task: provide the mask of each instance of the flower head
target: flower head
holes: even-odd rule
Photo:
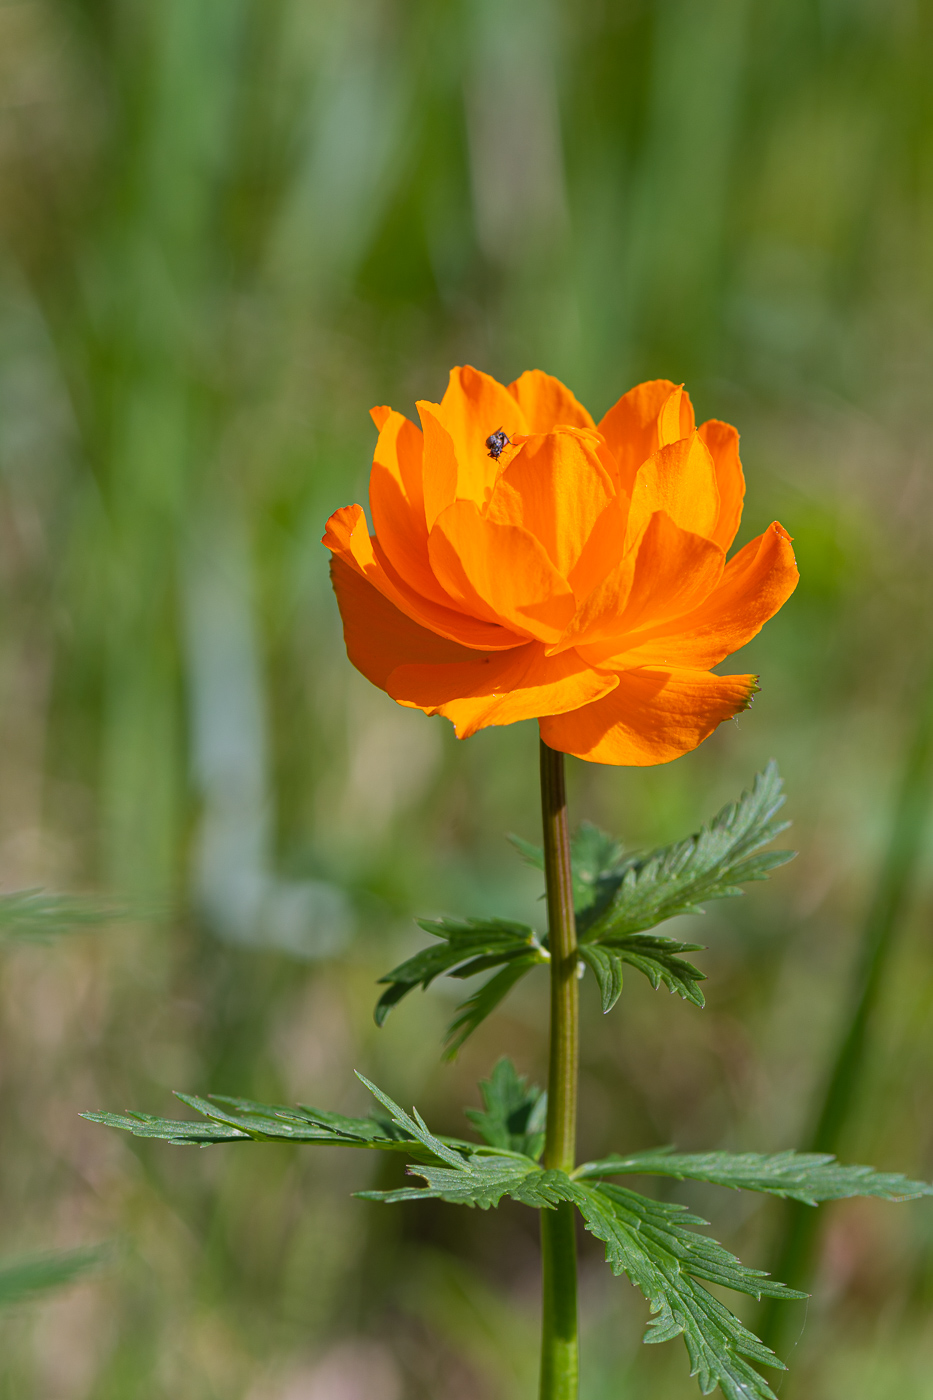
[[[350,661],[398,703],[451,719],[461,739],[484,727],[536,717],[547,745],[603,764],[646,765],[666,762],[696,747],[725,719],[748,707],[757,677],[713,675],[710,669],[755,635],[791,594],[798,577],[789,535],[776,522],[726,562],[741,516],[744,486],[736,429],[713,419],[696,428],[689,396],[666,379],[640,384],[623,396],[598,424],[560,381],[534,369],[506,387],[471,367],[454,368],[442,403],[419,402],[421,429],[387,406],[371,412],[379,432],[370,480],[371,536],[361,505],[343,507],[330,518],[323,542],[332,550],[332,573]]]

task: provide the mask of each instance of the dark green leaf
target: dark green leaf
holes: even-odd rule
[[[703,945],[679,942],[659,935],[637,935],[600,944],[580,944],[580,955],[586,957],[586,950],[611,952],[615,956],[643,973],[655,989],[662,983],[673,993],[701,1008],[705,1005],[705,999],[698,985],[706,976],[691,964],[676,955],[682,952],[701,950]]]
[[[621,846],[615,839],[589,822],[583,822],[571,841],[571,855],[575,910],[578,918],[595,905],[602,906],[617,886],[622,874],[636,857],[623,857]],[[544,871],[543,849],[512,834],[508,838],[529,865]]]
[[[85,1112],[81,1116],[90,1121],[127,1131],[138,1137],[156,1138],[178,1145],[195,1145],[206,1146],[219,1142],[250,1139],[251,1134],[220,1123],[166,1119],[142,1113],[130,1111],[124,1114],[105,1112]]]
[[[106,1247],[94,1246],[64,1251],[47,1252],[12,1260],[0,1261],[0,1306],[7,1306],[64,1286],[97,1267],[104,1261],[109,1252]]]
[[[544,1179],[550,1176],[524,1158],[491,1155],[473,1157],[459,1169],[448,1169],[414,1166],[408,1168],[409,1173],[424,1178],[427,1186],[405,1188],[389,1191],[366,1191],[357,1193],[361,1198],[390,1203],[436,1198],[451,1203],[486,1209],[497,1206],[504,1195],[536,1207],[550,1207],[560,1198],[553,1194],[553,1183]]]
[[[535,950],[537,960],[544,960],[545,955],[532,928],[526,925],[499,919],[465,919],[417,920],[420,927],[442,940],[441,944],[421,950],[379,980],[390,985],[377,1004],[375,1014],[376,1024],[382,1025],[393,1006],[417,986],[426,988],[441,973],[463,978],[527,955],[530,949]]]
[[[89,1120],[128,1131],[137,1136],[155,1138],[175,1144],[208,1146],[215,1143],[237,1141],[286,1141],[323,1146],[339,1146],[403,1152],[432,1161],[448,1159],[424,1147],[420,1131],[410,1132],[393,1119],[356,1119],[304,1106],[296,1107],[260,1104],[250,1100],[219,1096],[207,1098],[178,1094],[181,1100],[208,1121],[165,1119],[139,1113],[89,1113],[82,1115]],[[455,1139],[437,1139],[443,1142],[445,1151],[475,1151],[475,1144],[460,1143]]]
[[[435,1199],[487,1210],[498,1205],[505,1196],[536,1209],[551,1209],[561,1201],[574,1201],[590,1231],[605,1243],[607,1258],[615,1273],[625,1273],[645,1295],[654,1314],[645,1341],[661,1342],[683,1333],[693,1370],[705,1395],[719,1383],[728,1400],[775,1400],[771,1389],[746,1358],[783,1370],[779,1359],[698,1281],[712,1282],[751,1295],[793,1299],[805,1296],[769,1279],[764,1272],[748,1268],[715,1241],[686,1227],[706,1223],[678,1205],[654,1201],[626,1189],[602,1183],[590,1186],[559,1171],[545,1171],[512,1153],[481,1151],[466,1158],[453,1154],[444,1167],[409,1165],[408,1172],[423,1179],[425,1186],[357,1193],[363,1198],[388,1203]],[[421,1131],[423,1144],[435,1143],[420,1119],[410,1120],[379,1091],[375,1091],[400,1125]],[[508,1103],[517,1092],[512,1074],[501,1071],[501,1102]]]
[[[579,1167],[575,1175],[579,1178],[641,1173],[702,1181],[789,1198],[813,1205],[819,1202],[859,1196],[872,1196],[894,1201],[902,1201],[933,1194],[933,1186],[910,1180],[899,1174],[875,1172],[871,1167],[841,1165],[829,1154],[804,1154],[788,1151],[772,1155],[727,1153],[681,1154],[661,1150],[634,1154],[628,1157],[613,1156]]]
[[[683,1334],[691,1364],[691,1374],[697,1376],[702,1394],[709,1394],[718,1383],[728,1400],[775,1400],[769,1385],[745,1357],[771,1367],[785,1369],[776,1356],[697,1280],[717,1283],[758,1298],[765,1296],[793,1299],[805,1296],[768,1279],[761,1271],[749,1269],[716,1242],[683,1227],[706,1222],[685,1212],[682,1207],[654,1201],[613,1185],[586,1186],[576,1182],[579,1194],[574,1197],[589,1230],[606,1245],[606,1257],[615,1274],[625,1273],[647,1298],[653,1316],[645,1340],[655,1344]]]
[[[441,1139],[431,1134],[417,1110],[413,1109],[413,1117],[407,1114],[386,1094],[357,1071],[357,1077],[387,1110],[393,1123],[412,1140],[418,1142],[436,1158],[450,1166],[460,1167],[464,1160],[462,1153],[456,1150]],[[468,1146],[468,1151],[475,1150]]]
[[[448,1028],[444,1059],[452,1060],[464,1042],[482,1022],[500,1003],[521,978],[544,959],[536,952],[513,960],[462,1003],[458,1009],[458,1014]]]
[[[589,965],[596,977],[601,995],[603,1012],[607,1013],[615,1004],[621,994],[623,984],[622,959],[616,951],[593,944],[581,944],[579,950],[580,956],[585,963]]]
[[[528,1085],[525,1077],[519,1075],[508,1057],[501,1057],[488,1080],[481,1080],[479,1085],[486,1111],[468,1108],[464,1112],[487,1144],[495,1148],[511,1150],[537,1160],[543,1148],[547,1103],[547,1094],[535,1085]]]
[[[761,849],[789,825],[774,818],[784,801],[782,783],[775,764],[771,762],[737,803],[729,804],[709,824],[685,840],[625,863],[602,883],[615,885],[607,900],[598,903],[580,919],[580,934],[587,941],[605,942],[649,929],[674,916],[700,912],[703,901],[741,894],[740,884],[764,878],[770,870],[794,857],[791,851],[759,853]]]

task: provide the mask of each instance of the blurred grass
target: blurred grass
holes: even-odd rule
[[[416,0],[23,0],[0,5],[0,868],[3,887],[99,888],[168,913],[110,934],[7,952],[0,982],[0,1226],[6,1254],[119,1235],[133,1243],[119,1270],[0,1324],[0,1396],[54,1400],[163,1396],[260,1400],[466,1400],[529,1395],[536,1299],[533,1220],[404,1207],[392,1214],[347,1198],[371,1166],[277,1147],[196,1153],[118,1142],[76,1119],[81,1107],[169,1109],[171,1087],[355,1105],[354,1065],[452,1131],[500,1048],[543,1074],[541,988],[521,992],[450,1071],[439,1067],[443,988],[372,1028],[373,981],[417,941],[412,913],[539,915],[536,886],[499,834],[536,835],[533,727],[485,733],[458,747],[444,724],[396,708],[346,663],[318,539],[329,510],[363,496],[372,441],[368,405],[440,396],[450,364],[467,359],[507,379],[533,363],[562,376],[598,414],[638,377],[686,379],[701,413],[738,423],[750,486],[743,541],[778,516],[795,537],[803,579],[795,599],[735,664],[764,678],[754,710],[674,767],[644,772],[572,766],[574,809],[640,845],[678,837],[736,793],[772,753],[786,775],[800,861],[703,925],[710,1004],[702,1015],[632,984],[612,1018],[591,1017],[584,1048],[583,1150],[646,1145],[784,1147],[800,1141],[838,1029],[931,639],[929,387],[933,362],[931,4],[926,0],[626,0],[454,0],[443,6]],[[796,1393],[819,1400],[921,1393],[929,1367],[933,1229],[921,1207],[830,1208],[817,1292],[794,1357]],[[928,943],[931,861],[927,842],[877,1009],[848,1155],[930,1177],[933,989]],[[587,1397],[694,1394],[679,1346],[640,1349],[641,1306],[586,1253]],[[750,1262],[764,1262],[777,1215],[743,1200],[695,1197]]]

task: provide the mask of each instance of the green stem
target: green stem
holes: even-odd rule
[[[905,755],[900,788],[892,815],[888,845],[864,927],[857,971],[853,982],[850,1005],[805,1150],[837,1154],[842,1146],[855,1106],[867,1056],[871,1023],[888,971],[897,931],[912,889],[929,817],[933,787],[933,670],[923,690],[915,730]],[[775,1277],[795,1287],[807,1289],[812,1277],[822,1217],[814,1208],[787,1201],[783,1228],[772,1271]],[[760,1330],[763,1339],[781,1355],[801,1328],[800,1313],[783,1301],[769,1300]]]
[[[549,936],[551,987],[548,1110],[544,1159],[545,1167],[570,1172],[575,1164],[578,1061],[578,963],[563,755],[540,741],[540,773]],[[543,1295],[540,1400],[578,1400],[578,1358],[575,1212],[571,1203],[561,1203],[556,1210],[541,1210]]]

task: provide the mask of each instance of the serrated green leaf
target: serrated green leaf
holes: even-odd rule
[[[521,1153],[536,1161],[543,1149],[547,1102],[546,1092],[534,1085],[529,1085],[525,1077],[518,1074],[508,1057],[501,1057],[488,1079],[480,1081],[479,1086],[486,1110],[467,1108],[464,1113],[489,1146]]]
[[[580,956],[585,957],[585,949],[608,951],[644,974],[656,990],[663,983],[669,990],[702,1009],[705,1004],[705,998],[698,985],[706,976],[692,964],[676,955],[682,952],[702,950],[703,945],[679,942],[659,935],[635,935],[626,938],[608,941],[604,944],[580,944]]]
[[[594,971],[601,994],[602,1008],[604,1014],[611,1010],[621,994],[623,985],[622,958],[613,950],[594,944],[582,944],[579,948],[580,958]]]
[[[775,1400],[770,1388],[748,1359],[783,1370],[779,1359],[701,1284],[700,1280],[729,1287],[757,1298],[764,1296],[792,1299],[806,1297],[770,1279],[763,1271],[749,1269],[717,1242],[686,1227],[706,1223],[677,1205],[654,1201],[627,1189],[603,1183],[593,1186],[558,1171],[544,1170],[514,1155],[495,1150],[488,1155],[461,1157],[442,1167],[408,1165],[407,1172],[424,1180],[425,1186],[356,1193],[363,1198],[388,1203],[436,1199],[486,1210],[497,1206],[505,1196],[536,1209],[552,1209],[561,1201],[574,1201],[589,1230],[605,1243],[607,1259],[615,1273],[625,1273],[645,1295],[654,1314],[645,1341],[658,1342],[683,1334],[694,1374],[704,1395],[720,1385],[728,1400]]]
[[[250,1134],[217,1122],[204,1122],[167,1119],[142,1113],[130,1112],[123,1114],[108,1112],[86,1112],[79,1115],[89,1121],[130,1132],[137,1137],[160,1139],[173,1144],[207,1146],[214,1143],[250,1139]]]
[[[361,1198],[390,1204],[413,1200],[441,1199],[449,1203],[477,1207],[484,1210],[497,1207],[504,1195],[514,1195],[530,1175],[541,1176],[541,1172],[526,1159],[510,1159],[496,1156],[474,1158],[457,1169],[432,1168],[425,1166],[408,1166],[407,1171],[424,1179],[427,1184],[423,1187],[400,1188],[392,1191],[367,1191],[355,1193]]]
[[[899,1174],[878,1172],[867,1166],[839,1164],[830,1154],[803,1154],[790,1151],[768,1155],[752,1153],[735,1154],[724,1152],[693,1154],[678,1154],[664,1149],[634,1154],[627,1157],[613,1156],[580,1166],[573,1175],[577,1179],[640,1173],[701,1181],[793,1199],[812,1205],[825,1201],[861,1196],[903,1201],[933,1194],[933,1186],[910,1180]]]
[[[575,909],[578,919],[595,905],[602,906],[616,887],[621,876],[636,857],[623,857],[622,848],[614,838],[591,823],[583,821],[571,840],[571,860]],[[540,870],[544,870],[543,849],[514,835],[507,837],[527,863]]]
[[[401,1141],[408,1141],[404,1134],[388,1120],[374,1117],[355,1118],[305,1105],[292,1106],[260,1103],[239,1097],[212,1094],[208,1096],[211,1104],[225,1105],[230,1109],[245,1116],[254,1116],[260,1119],[271,1119],[274,1124],[294,1122],[300,1124],[309,1122],[341,1139],[348,1137],[370,1142],[380,1137]]]
[[[110,1253],[108,1247],[99,1245],[69,1250],[45,1252],[12,1260],[0,1260],[0,1307],[11,1305],[67,1285],[101,1265]]]
[[[283,1141],[320,1146],[339,1146],[401,1152],[432,1162],[446,1159],[424,1145],[420,1131],[410,1132],[395,1120],[350,1118],[305,1106],[270,1105],[220,1095],[207,1098],[178,1093],[180,1100],[202,1115],[206,1121],[165,1119],[143,1114],[86,1113],[82,1116],[92,1121],[131,1132],[136,1136],[160,1139],[176,1145],[208,1146],[217,1143],[240,1141]],[[440,1139],[446,1151],[473,1152],[477,1146],[455,1139]]]
[[[606,1258],[615,1273],[624,1273],[644,1294],[654,1315],[644,1340],[655,1344],[683,1334],[694,1375],[704,1396],[719,1385],[728,1400],[775,1400],[769,1385],[745,1357],[774,1368],[785,1369],[777,1357],[697,1280],[717,1283],[755,1297],[800,1298],[806,1296],[768,1279],[761,1271],[749,1269],[715,1241],[684,1228],[686,1224],[706,1223],[677,1206],[655,1201],[613,1185],[586,1186],[581,1183],[575,1200],[589,1230],[606,1245]]]
[[[501,1002],[523,976],[542,961],[541,956],[536,952],[513,959],[459,1006],[457,1015],[448,1028],[444,1056],[445,1060],[452,1060],[467,1039],[486,1018]]]
[[[417,920],[420,927],[442,940],[441,944],[421,950],[380,979],[380,983],[390,985],[377,1004],[374,1015],[378,1025],[383,1025],[392,1007],[418,986],[426,989],[436,977],[444,973],[461,978],[510,962],[534,950],[536,960],[547,959],[535,932],[530,926],[503,919],[433,920]]]
[[[579,929],[581,940],[604,942],[647,930],[676,915],[701,912],[700,906],[708,900],[741,894],[740,884],[765,878],[770,870],[794,857],[791,851],[757,853],[790,824],[774,819],[785,799],[776,764],[772,761],[738,802],[727,805],[709,824],[687,839],[625,863],[603,883],[614,884],[607,899],[582,912]]]
[[[418,1111],[413,1109],[413,1116],[409,1115],[386,1094],[358,1071],[356,1076],[389,1112],[391,1120],[413,1140],[419,1142],[432,1155],[450,1166],[458,1167],[465,1161],[462,1154],[431,1133]]]

